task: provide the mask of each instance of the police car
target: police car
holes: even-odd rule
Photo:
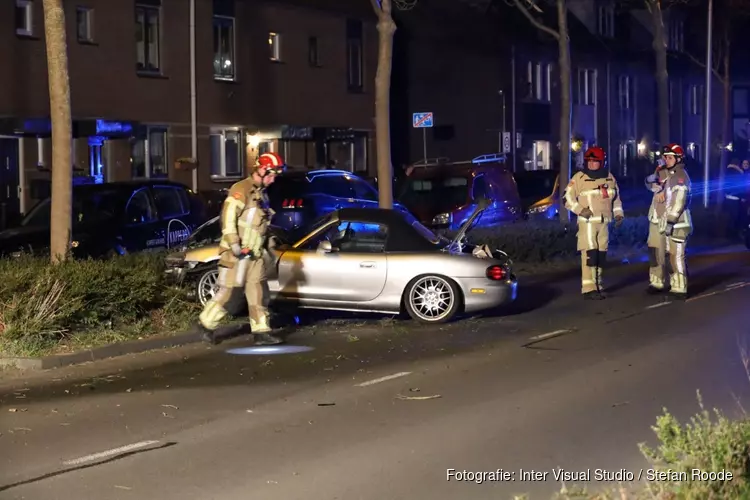
[[[82,185],[73,186],[72,254],[76,257],[99,257],[153,250],[169,249],[183,244],[194,230],[207,220],[205,207],[198,197],[184,185],[168,181],[152,181],[148,180]],[[51,199],[47,198],[38,203],[22,220],[19,226],[0,232],[0,256],[16,256],[22,253],[42,254],[49,252]]]

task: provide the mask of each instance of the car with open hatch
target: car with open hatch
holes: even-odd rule
[[[300,308],[392,314],[408,313],[413,319],[425,323],[447,322],[462,313],[474,313],[499,307],[514,301],[517,295],[517,279],[512,270],[512,261],[504,252],[469,243],[466,236],[489,203],[480,204],[452,240],[436,235],[409,214],[394,210],[353,208],[337,210],[321,218],[303,236],[285,236],[283,229],[275,228],[275,243],[265,251],[272,305],[292,305]],[[167,272],[178,282],[191,287],[202,305],[216,292],[221,229],[217,220],[195,232],[184,249],[167,256]]]
[[[189,238],[190,234],[206,220],[205,208],[199,198],[187,186],[165,180],[160,181],[150,180],[77,185],[73,187],[72,200],[72,235],[71,252],[74,257],[102,257],[144,251],[169,249],[182,244]],[[47,197],[36,205],[21,221],[19,226],[0,232],[0,256],[15,256],[25,253],[37,254],[49,252],[51,216],[51,198]]]
[[[406,175],[397,185],[394,198],[403,205],[425,225],[431,229],[453,231],[458,230],[472,214],[480,200],[489,200],[490,204],[482,215],[480,223],[483,227],[492,227],[502,224],[521,220],[523,215],[517,187],[512,172],[505,163],[505,154],[489,154],[476,157],[468,161],[452,161],[447,158],[428,159],[416,163],[406,168]]]

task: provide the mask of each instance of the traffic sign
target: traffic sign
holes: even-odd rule
[[[509,132],[504,132],[503,135],[503,148],[502,152],[506,153],[510,153],[511,151],[511,133]]]
[[[413,113],[413,128],[428,128],[433,127],[433,112],[423,112],[421,113]]]

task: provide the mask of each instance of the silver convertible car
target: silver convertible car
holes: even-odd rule
[[[452,240],[437,236],[409,214],[391,210],[354,208],[339,209],[319,219],[307,233],[291,244],[285,243],[283,234],[274,229],[278,244],[266,253],[272,306],[291,305],[302,308],[345,311],[362,311],[387,314],[408,313],[413,319],[426,323],[445,323],[461,313],[475,313],[513,302],[517,295],[517,281],[512,271],[512,263],[505,253],[482,246],[469,245],[464,237],[481,215],[484,206],[479,206]],[[217,276],[219,222],[215,219],[198,229],[190,239],[186,248],[167,257],[167,272],[181,282],[190,284],[202,304],[214,294]]]

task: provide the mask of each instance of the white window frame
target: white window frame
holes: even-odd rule
[[[138,73],[161,74],[163,66],[162,54],[162,11],[161,7],[135,3],[136,13],[139,9],[143,10],[145,16],[149,13],[156,12],[156,21],[158,32],[156,36],[156,40],[145,40],[145,35],[147,31],[144,29],[144,44],[143,51],[144,61],[148,63],[149,47],[154,44],[156,45],[156,68],[143,67],[143,68],[138,67],[137,56],[136,59],[136,68]],[[138,50],[136,41],[136,55],[138,56]]]
[[[76,33],[78,42],[91,43],[94,41],[94,11],[91,7],[78,6],[76,9]],[[85,32],[84,36],[81,36],[78,22],[79,16],[83,16],[85,20]]]
[[[578,99],[577,101],[579,105],[587,105],[596,106],[597,100],[597,71],[592,69],[579,69],[577,74],[578,78]]]
[[[703,85],[697,85],[695,84],[690,86],[690,98],[689,111],[691,115],[695,116],[699,116],[703,114],[703,98],[704,90]]]
[[[244,162],[246,152],[245,147],[246,141],[245,137],[246,135],[243,130],[235,127],[212,127],[210,131],[210,137],[217,136],[221,138],[221,153],[219,156],[219,173],[213,173],[214,164],[211,165],[211,177],[215,179],[236,179],[244,177],[245,166]],[[227,133],[236,133],[238,137],[238,157],[239,173],[228,174],[226,170],[227,166],[227,151],[226,147]],[[212,164],[213,162],[214,154],[213,150],[210,150]],[[210,141],[210,148],[213,148],[213,141]]]
[[[628,75],[621,75],[618,80],[618,103],[620,109],[631,109],[631,77]]]
[[[269,57],[271,61],[280,62],[282,59],[282,37],[280,33],[276,32],[269,32],[268,37],[269,50],[270,52]]]
[[[152,179],[150,178],[162,179],[169,178],[169,128],[165,126],[152,125],[147,127],[145,139],[137,139],[137,142],[143,141],[144,147],[144,176],[140,177],[134,175],[131,168],[131,174],[134,179]],[[163,146],[165,161],[166,171],[163,176],[153,177],[151,161],[151,137],[153,132],[163,132]]]
[[[546,64],[540,62],[536,63],[529,61],[527,68],[527,78],[529,86],[529,93],[528,98],[544,102],[551,102],[551,89],[552,65],[548,63]]]
[[[16,9],[23,9],[25,16],[25,26],[22,27],[16,26],[16,34],[20,36],[34,36],[34,27],[33,23],[34,19],[33,10],[34,7],[33,0],[16,0],[15,5]]]
[[[600,35],[610,38],[614,38],[615,34],[615,13],[613,5],[603,5],[599,7],[599,19],[598,30]]]
[[[680,52],[684,51],[684,21],[681,19],[671,19],[668,24],[668,49],[673,51]]]
[[[216,25],[217,20],[224,23],[229,22],[231,26],[231,51],[229,59],[232,70],[231,75],[227,75],[217,72],[216,66],[214,66],[214,79],[222,81],[236,81],[237,77],[237,56],[236,33],[236,18],[231,16],[213,15],[212,27]],[[215,53],[214,58],[225,55],[226,54],[219,54]]]

